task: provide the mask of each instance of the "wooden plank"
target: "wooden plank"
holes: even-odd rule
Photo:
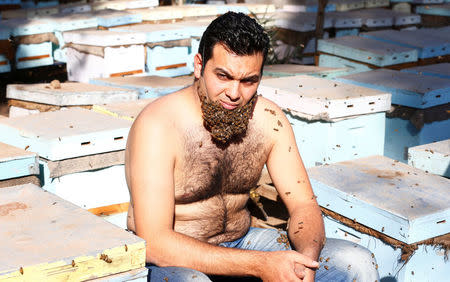
[[[408,151],[408,164],[412,166],[431,173],[443,176],[450,178],[450,139],[442,141],[409,148]]]
[[[393,238],[409,244],[448,233],[450,224],[449,219],[450,207],[446,197],[450,183],[449,179],[426,173],[420,170],[382,156],[374,156],[366,158],[307,169],[308,174],[320,205],[337,213],[383,233]]]
[[[149,270],[148,268],[144,267],[142,268],[141,268],[125,272],[108,276],[87,281],[100,282],[123,282],[127,281],[140,282],[146,282]]]
[[[384,91],[392,94],[392,103],[405,106],[423,109],[439,105],[443,105],[450,102],[450,95],[448,95],[450,88],[450,80],[436,77],[426,76],[384,69],[373,70],[373,71],[348,75],[337,78],[340,81]]]
[[[381,67],[400,64],[408,62],[414,62],[418,60],[418,54],[417,50],[388,43],[382,42],[367,38],[356,36],[345,36],[343,37],[335,38],[331,39],[319,40],[318,47],[319,51],[338,56],[351,59]]]
[[[109,152],[98,154],[85,156],[57,161],[46,161],[50,174],[49,176],[52,178],[60,177],[60,176],[84,171],[93,170],[104,168],[115,165],[124,164],[125,160],[125,154],[123,149],[118,151]]]
[[[0,188],[2,188],[20,185],[31,183],[37,186],[41,186],[41,182],[38,176],[36,175],[28,175],[30,176],[26,176],[9,179],[4,180],[0,180]]]
[[[88,211],[98,216],[106,216],[115,214],[120,213],[127,212],[129,207],[129,202],[127,202],[125,203],[115,204],[107,206],[100,207],[88,209]]]
[[[329,120],[349,116],[386,111],[390,109],[390,96],[388,93],[361,87],[355,87],[349,84],[308,76],[290,76],[263,80],[260,85],[258,91],[262,95],[270,99],[283,108],[308,115],[315,116],[322,116],[322,119]]]
[[[0,130],[4,133],[0,137],[0,141],[9,144],[13,144],[21,148],[27,148],[29,151],[38,153],[40,157],[53,161],[107,152],[122,150],[125,148],[126,141],[131,123],[130,121],[119,119],[80,108],[72,108],[62,111],[47,112],[34,115],[4,119],[0,120]]]
[[[13,279],[33,281],[41,281],[84,280],[102,277],[144,267],[145,263],[145,244],[144,240],[124,230],[105,222],[100,218],[50,193],[45,192],[40,188],[30,184],[26,185],[1,189],[0,206],[0,223],[3,231],[1,236],[7,236],[1,240],[0,247],[1,253],[10,255],[0,257],[0,279]]]
[[[114,102],[123,102],[137,100],[138,96],[137,91],[122,89],[124,88],[115,88],[107,86],[94,85],[85,83],[67,82],[58,84],[56,88],[49,83],[29,84],[9,84],[7,87],[7,91],[6,98],[32,102],[49,105],[62,106],[87,105],[111,103]]]

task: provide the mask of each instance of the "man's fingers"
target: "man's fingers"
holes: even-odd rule
[[[298,263],[310,268],[317,268],[319,267],[319,263],[304,255],[298,253],[297,260],[296,258],[296,263]]]
[[[297,277],[301,279],[303,279],[304,278],[306,274],[305,271],[305,267],[303,265],[297,264],[296,264],[294,268],[294,271]]]

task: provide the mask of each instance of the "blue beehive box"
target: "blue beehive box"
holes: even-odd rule
[[[279,77],[301,75],[309,75],[318,77],[323,78],[333,78],[347,73],[347,68],[332,68],[312,66],[307,65],[285,64],[277,64],[273,65],[264,65],[263,75],[271,77]]]
[[[373,156],[365,158],[322,166],[308,169],[308,174],[319,205],[324,208],[326,237],[350,240],[366,247],[372,252],[377,260],[381,281],[446,281],[450,267],[443,250],[432,246],[448,239],[450,209],[448,198],[449,179],[431,174],[382,156]],[[434,242],[427,241],[435,237]],[[402,262],[401,257],[408,260]]]
[[[143,24],[110,29],[114,31],[138,32],[146,34],[146,72],[150,75],[166,76],[170,77],[190,74],[192,70],[191,61],[189,58],[189,51],[191,47],[191,36],[181,25],[163,24]]]
[[[283,5],[283,11],[295,13],[300,12],[306,12],[317,13],[318,9],[318,5],[317,1],[311,0],[302,1],[305,3],[300,4],[287,4]],[[336,10],[336,6],[337,5],[332,2],[328,3],[325,8],[325,12],[329,12],[334,11]]]
[[[9,72],[11,69],[10,63],[8,59],[5,54],[0,53],[0,73]],[[9,38],[10,36],[10,30],[4,27],[0,27],[0,41],[6,42]],[[1,20],[0,22],[1,24]]]
[[[412,166],[420,169],[427,172],[443,176],[450,178],[450,139],[442,141],[408,148],[408,164]]]
[[[409,48],[358,36],[346,36],[337,38],[323,40],[319,40],[318,45],[318,51],[325,53],[329,56],[333,56],[353,61],[356,64],[361,64],[367,67],[368,64],[374,67],[382,67],[417,61],[418,57],[418,53],[416,49]],[[345,67],[342,65],[331,65],[322,60],[318,66],[339,67]],[[325,62],[322,65],[321,62]]]
[[[47,112],[37,114],[0,120],[0,141],[22,147],[39,154],[40,158],[41,181],[44,189],[57,195],[83,208],[88,209],[125,204],[129,202],[129,195],[125,179],[124,164],[124,151],[131,123],[130,121],[105,115],[81,108],[72,108],[62,111]],[[126,211],[121,211],[123,218],[120,225],[125,228],[126,220]]]
[[[40,43],[26,44],[18,44],[15,56],[16,63],[16,68],[21,69],[49,65],[53,64],[52,40],[53,32],[53,28],[50,23],[44,20],[30,19],[13,19],[1,21],[2,23],[9,32],[12,37],[22,37],[43,34],[50,35],[43,38]]]
[[[330,3],[332,3],[335,5],[336,9],[336,11],[340,11],[340,12],[344,11],[348,11],[353,10],[360,9],[364,8],[364,0],[331,0]]]
[[[89,83],[100,85],[110,86],[120,88],[124,88],[137,91],[139,92],[139,99],[156,98],[163,96],[181,89],[186,87],[192,84],[194,79],[193,76],[168,77],[150,76],[135,76],[133,77],[120,77],[96,79],[92,79]]]
[[[403,69],[400,71],[405,72],[412,73],[422,75],[433,76],[443,78],[450,79],[450,63],[440,63],[438,64],[434,64]]]
[[[344,76],[337,78],[337,80],[388,92],[392,94],[392,104],[401,105],[396,110],[399,114],[394,111],[386,121],[386,138],[384,155],[403,162],[407,160],[407,148],[443,140],[450,138],[450,122],[446,110],[446,106],[450,101],[450,97],[448,94],[450,90],[450,80],[442,78],[421,75],[384,69],[380,69],[372,71]],[[409,120],[419,120],[414,123]]]
[[[360,33],[360,37],[361,36],[381,41],[390,43],[401,46],[412,48],[418,50],[418,58],[421,59],[434,58],[432,57],[445,56],[450,54],[450,41],[431,35],[424,37],[414,31],[380,30],[382,31],[377,31],[364,33]]]
[[[22,184],[27,183],[27,181],[33,182],[32,178],[28,176],[39,175],[38,155],[35,153],[24,150],[24,148],[20,148],[13,146],[0,142],[0,187],[4,187]],[[39,185],[38,181],[34,181],[38,183]]]
[[[436,3],[444,3],[442,4],[438,5],[429,5],[417,6],[416,9],[416,13],[421,14],[431,15],[440,16],[444,16],[449,17],[450,15],[450,5],[449,3],[445,3],[442,2],[445,2],[441,0],[440,2],[433,2]],[[437,1],[435,0],[429,0],[432,1]]]
[[[352,159],[377,154],[382,154],[384,147],[384,135],[385,113],[390,107],[390,95],[383,92],[362,87],[355,87],[349,84],[308,76],[291,76],[277,78],[263,79],[259,87],[258,92],[275,103],[287,112],[287,117],[292,125],[298,146],[304,163],[306,167]]]
[[[142,22],[142,15],[126,11],[121,11],[109,9],[94,11],[86,14],[97,19],[97,24],[102,27],[107,28],[118,26],[138,23]]]

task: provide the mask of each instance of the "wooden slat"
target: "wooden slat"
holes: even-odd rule
[[[180,64],[175,64],[163,66],[156,67],[156,70],[159,71],[159,70],[172,69],[182,67],[186,67],[187,65],[187,63],[178,63]]]
[[[129,206],[129,202],[127,202],[125,203],[115,204],[107,206],[88,209],[88,211],[98,216],[104,216],[111,215],[128,211]]]

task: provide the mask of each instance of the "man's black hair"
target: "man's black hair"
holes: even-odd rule
[[[212,56],[213,49],[216,44],[222,44],[229,51],[237,55],[252,55],[261,52],[263,55],[263,65],[270,45],[269,37],[261,26],[254,19],[242,13],[228,12],[212,21],[203,34],[200,42],[198,51],[202,57],[202,73],[207,62]]]

